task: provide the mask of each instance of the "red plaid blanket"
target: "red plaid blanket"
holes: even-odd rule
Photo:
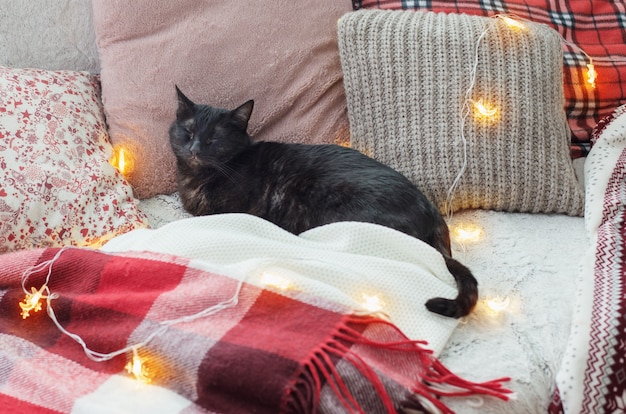
[[[276,413],[281,412],[394,412],[402,407],[450,412],[439,397],[481,394],[506,399],[509,391],[502,387],[503,379],[479,384],[466,381],[449,372],[420,342],[407,339],[392,323],[371,316],[355,316],[342,307],[319,298],[314,305],[195,267],[185,258],[152,253],[108,254],[87,249],[72,248],[24,251],[0,256],[0,412],[69,412],[80,407],[89,412],[89,400],[102,412],[111,412],[101,405],[111,404],[121,413],[125,395],[140,393],[146,401],[160,395],[158,412]],[[127,379],[133,375],[150,382],[151,395]],[[39,292],[44,296],[38,307],[29,297]]]
[[[571,140],[572,157],[585,156],[590,148],[590,137],[593,129],[598,121],[626,102],[626,3],[622,1],[598,1],[512,0],[492,1],[462,0],[448,1],[394,0],[353,0],[354,9],[367,8],[426,10],[437,12],[465,13],[475,15],[491,16],[500,13],[509,14],[540,23],[546,24],[556,29],[567,42],[564,46],[564,82],[566,102],[566,111],[572,133]],[[596,88],[590,88],[587,83],[587,65],[589,61],[579,48],[592,57],[597,75]]]

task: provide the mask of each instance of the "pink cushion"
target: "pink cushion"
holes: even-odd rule
[[[128,178],[140,199],[175,191],[175,160],[169,146],[168,129],[175,116],[176,102],[175,83],[193,101],[232,109],[249,99],[255,99],[255,108],[250,125],[250,132],[259,140],[317,143],[343,142],[349,140],[347,113],[336,38],[336,24],[340,16],[351,10],[351,2],[330,0],[319,2],[295,2],[291,0],[274,0],[239,3],[224,0],[211,2],[134,0],[93,0],[94,22],[102,69],[103,101],[113,143],[127,146],[134,154],[136,162],[135,169]]]
[[[138,209],[129,184],[109,163],[112,149],[109,143],[100,100],[97,78],[87,73],[66,71],[53,72],[49,71],[0,67],[0,252],[38,247],[72,245],[98,247],[114,236],[133,229],[146,226],[146,219]]]

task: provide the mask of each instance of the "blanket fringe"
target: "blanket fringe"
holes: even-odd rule
[[[346,413],[368,413],[363,400],[349,389],[336,368],[338,360],[348,362],[374,390],[384,411],[391,414],[396,413],[404,408],[416,408],[429,413],[449,414],[454,412],[441,401],[440,397],[465,397],[479,395],[489,396],[508,401],[512,396],[512,391],[502,385],[511,378],[502,378],[480,383],[468,381],[454,374],[441,363],[426,346],[427,342],[408,339],[393,323],[378,318],[348,315],[327,342],[319,346],[302,365],[295,380],[286,391],[281,412],[316,413],[323,409],[320,403],[322,388],[329,386]],[[391,384],[395,382],[408,389],[409,393],[396,403],[383,379]],[[375,327],[374,333],[367,330]]]

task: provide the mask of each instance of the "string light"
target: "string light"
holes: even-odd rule
[[[126,167],[126,163],[125,150],[122,148],[120,148],[118,155],[118,167],[123,174],[124,172]]]
[[[362,294],[363,300],[362,304],[364,308],[373,313],[379,312],[383,310],[383,303],[381,299],[376,295]]]
[[[121,146],[118,146],[114,148],[112,159],[110,159],[110,164],[114,167],[123,175],[128,175],[132,171],[134,164],[133,158],[129,150]]]
[[[41,311],[42,307],[41,300],[47,298],[43,293],[47,289],[47,285],[44,284],[38,291],[35,287],[31,287],[31,293],[26,293],[25,299],[19,303],[19,306],[22,310],[20,314],[24,320],[29,317],[31,311],[36,312]]]
[[[459,225],[453,227],[453,237],[458,241],[462,243],[469,242],[475,242],[481,239],[482,233],[482,228],[474,224],[468,223],[463,224]]]
[[[138,355],[137,347],[132,347],[133,354],[131,360],[126,364],[125,369],[128,373],[132,375],[135,379],[143,383],[150,383],[151,379],[149,375],[149,369],[145,365],[143,359]]]
[[[567,40],[561,36],[561,39],[563,43],[573,49],[577,50],[585,56],[585,58],[589,63],[586,64],[587,70],[585,71],[586,83],[590,88],[595,89],[598,76],[595,66],[593,62],[593,58],[585,52],[582,48],[575,44]],[[614,57],[607,58],[597,57],[596,60],[610,63],[614,61],[625,62],[626,60],[614,56]]]
[[[500,118],[500,108],[496,105],[482,98],[476,100],[472,99],[472,94],[476,81],[476,74],[480,56],[479,49],[481,43],[493,26],[488,24],[477,40],[474,51],[474,60],[472,68],[470,72],[470,82],[468,88],[465,93],[465,99],[462,108],[460,131],[460,136],[463,146],[463,162],[459,171],[453,182],[448,190],[444,208],[448,219],[452,218],[454,193],[467,167],[467,140],[465,136],[465,124],[467,116],[472,114],[475,120],[484,124],[491,125],[496,123]],[[584,50],[577,45],[570,42],[561,36],[562,43],[566,44],[582,53],[588,61],[586,73],[586,83],[590,88],[595,89],[598,78],[598,74],[594,67],[593,60]],[[500,20],[508,27],[516,31],[527,31],[528,25],[516,16],[497,14],[494,17]]]
[[[591,88],[595,89],[596,87],[597,72],[596,71],[593,62],[591,58],[589,58],[591,63],[587,64],[587,82],[591,87]]]
[[[473,112],[475,115],[481,111],[476,109],[475,105],[473,111],[471,105],[475,102],[471,98],[476,82],[476,78],[479,58],[480,45],[493,25],[488,25],[478,38],[474,50],[474,60],[470,74],[470,83],[465,93],[465,97],[461,112],[460,138],[463,145],[463,162],[459,171],[448,191],[445,203],[445,211],[448,218],[452,218],[453,208],[453,203],[454,193],[467,167],[468,159],[467,147],[468,143],[465,134],[465,128],[466,118]]]
[[[43,262],[27,270],[22,274],[21,281],[22,289],[25,294],[25,299],[18,304],[21,310],[20,314],[24,320],[29,317],[31,312],[38,312],[42,310],[42,305],[41,301],[45,299],[49,302],[52,299],[57,297],[49,292],[48,284],[52,271],[52,265],[67,248],[66,246],[58,251],[52,259]],[[26,287],[26,284],[30,276],[45,269],[47,266],[48,270],[44,283],[38,290],[32,285],[29,291]]]
[[[294,284],[288,279],[275,273],[263,272],[260,277],[259,282],[266,287],[283,291],[290,290],[294,290],[295,288]],[[383,311],[384,307],[384,303],[378,295],[372,295],[363,293],[361,297],[362,300],[360,302],[363,308],[367,310],[370,313],[378,313]]]
[[[470,100],[473,107],[474,118],[485,123],[494,124],[499,118],[499,108],[495,105],[491,103],[486,100],[482,98],[476,101]]]
[[[507,323],[508,316],[515,313],[517,308],[511,304],[515,300],[508,296],[493,296],[489,295],[481,298],[477,303],[472,313],[462,320],[462,323],[475,323],[489,328],[501,326]]]
[[[293,288],[293,284],[287,279],[281,276],[272,273],[264,272],[261,276],[260,283],[267,287],[274,288],[280,290],[288,290]]]
[[[508,307],[510,303],[510,298],[506,297],[504,298],[495,298],[486,300],[487,305],[492,311],[497,313],[505,311]]]
[[[510,297],[498,297],[492,298],[488,296],[484,301],[486,305],[491,311],[491,312],[496,314],[506,311],[510,304]]]
[[[125,367],[126,371],[138,380],[144,382],[150,382],[149,371],[145,365],[145,361],[138,354],[138,348],[145,346],[157,336],[166,332],[169,327],[181,323],[191,322],[197,319],[213,315],[225,309],[231,308],[237,305],[239,300],[239,295],[243,285],[243,280],[239,281],[232,297],[221,302],[206,308],[197,313],[170,320],[159,322],[159,328],[154,331],[141,342],[109,353],[102,353],[91,350],[80,336],[65,329],[58,321],[52,305],[52,300],[59,298],[58,294],[50,292],[48,285],[52,272],[53,265],[63,252],[72,247],[62,247],[52,259],[43,262],[26,270],[22,275],[22,287],[27,297],[19,305],[22,310],[22,319],[29,317],[31,311],[37,312],[42,309],[41,299],[45,299],[47,303],[47,314],[61,332],[69,337],[82,346],[85,355],[90,359],[96,362],[108,361],[118,356],[132,351],[132,357]],[[24,286],[30,276],[47,268],[47,275],[44,283],[40,289],[31,287],[30,293]]]
[[[527,26],[520,21],[518,20],[505,15],[497,15],[497,17],[501,18],[509,27],[518,30],[526,30]]]

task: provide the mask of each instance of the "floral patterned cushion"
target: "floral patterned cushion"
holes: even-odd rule
[[[112,151],[108,138],[99,93],[98,79],[89,73],[65,71],[49,71],[0,67],[0,252],[4,252],[37,247],[70,245],[98,247],[118,234],[147,225],[147,219],[138,209],[136,200],[128,183],[108,162]]]

